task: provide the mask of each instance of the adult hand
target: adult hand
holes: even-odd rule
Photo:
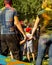
[[[33,39],[33,38],[32,34],[28,39],[29,40]]]
[[[20,45],[26,42],[26,36],[24,34],[24,38],[21,42],[20,40]]]
[[[30,36],[28,40],[32,40],[32,39],[36,40],[36,37],[31,35],[31,38]]]

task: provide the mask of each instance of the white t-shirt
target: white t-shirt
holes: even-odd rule
[[[26,44],[27,42],[27,47],[32,46],[32,40],[28,40],[30,41],[27,40]],[[31,35],[31,34],[27,32],[26,35],[28,39]]]

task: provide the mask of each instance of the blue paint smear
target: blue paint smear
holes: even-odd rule
[[[0,55],[0,65],[6,65],[7,63],[3,60],[7,57]]]

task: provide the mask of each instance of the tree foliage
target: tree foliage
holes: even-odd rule
[[[41,4],[42,0],[13,0],[13,6],[16,8],[20,15],[20,17],[26,18],[30,19],[28,18],[33,18],[41,8]]]
[[[0,8],[4,7],[3,6],[3,0],[0,0]]]
[[[25,19],[25,18],[29,19],[35,17],[35,16],[37,13],[41,8],[41,4],[42,0],[13,0],[13,7],[16,8],[16,9],[19,14],[19,18],[21,19]],[[0,8],[4,7],[3,6],[3,0],[0,0]]]

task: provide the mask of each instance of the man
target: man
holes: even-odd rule
[[[11,57],[15,59],[20,59],[19,53],[20,49],[20,45],[21,44],[24,42],[25,42],[26,38],[26,37],[19,22],[18,19],[17,15],[18,17],[16,9],[12,7],[12,0],[4,0],[4,3],[5,7],[1,9],[1,14],[0,12],[1,16],[0,17],[1,21],[0,19],[1,23],[1,46],[3,50],[2,49],[2,53],[4,53],[6,49],[6,44],[9,48],[10,54],[12,54]],[[15,30],[15,25],[17,27],[22,34],[24,38],[24,39],[22,42],[21,41],[19,45],[18,35],[17,37]],[[4,44],[4,48],[3,46]]]
[[[33,37],[33,34],[34,34],[37,28],[39,23],[40,24],[41,21],[40,38],[39,38],[39,42],[38,42],[38,54],[37,55],[36,65],[42,65],[42,62],[45,52],[46,49],[49,46],[49,52],[48,52],[49,53],[48,56],[49,56],[49,65],[52,65],[52,4],[51,3],[48,4],[47,2],[46,2],[46,6],[44,5],[45,7],[43,11],[42,14],[40,13],[37,16],[33,29],[32,29],[32,36],[30,37],[30,40]],[[46,0],[45,0],[46,1]],[[45,4],[45,3],[44,4]],[[48,43],[49,42],[49,43]]]

